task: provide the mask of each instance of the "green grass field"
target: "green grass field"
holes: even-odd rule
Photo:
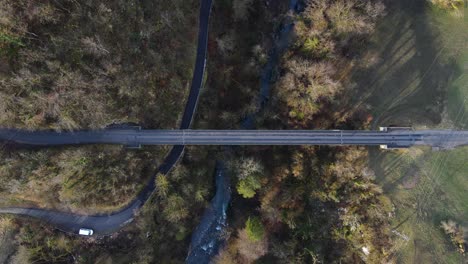
[[[395,217],[391,220],[399,249],[398,258],[401,263],[462,263],[462,256],[451,243],[440,227],[441,221],[452,220],[464,226],[468,226],[468,197],[465,192],[468,188],[468,146],[454,150],[433,152],[430,148],[412,148],[408,150],[382,152],[375,150],[371,163],[386,194],[390,196],[395,207]]]
[[[463,73],[451,83],[448,93],[448,99],[447,108],[450,120],[453,122],[453,126],[459,128],[468,129],[468,47],[461,55],[459,62],[460,68],[463,69]],[[468,27],[468,23],[466,26]]]
[[[357,73],[355,79],[359,89],[355,96],[355,103],[367,104],[374,117],[374,127],[391,125],[410,126],[417,128],[459,128],[468,129],[468,39],[468,21],[461,12],[454,14],[432,8],[423,0],[408,1],[398,0],[388,6],[388,15],[379,26],[377,32],[373,37],[371,48],[378,56],[378,63],[364,74]],[[395,206],[395,215],[392,222],[396,242],[398,263],[467,263],[468,257],[459,253],[441,227],[441,221],[452,220],[468,228],[468,147],[445,151],[433,151],[429,148],[414,147],[408,150],[390,151],[370,150],[370,164],[376,173],[378,181]]]

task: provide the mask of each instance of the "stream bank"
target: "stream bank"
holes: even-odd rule
[[[191,244],[187,258],[185,263],[209,263],[213,257],[217,255],[220,249],[225,242],[224,229],[227,225],[227,221],[226,214],[231,197],[231,191],[230,180],[227,174],[224,160],[218,160],[216,168],[216,193],[210,204],[204,213],[199,224],[192,235]],[[262,110],[270,97],[271,89],[271,85],[274,81],[273,74],[279,62],[281,55],[288,49],[290,37],[294,26],[293,22],[287,21],[279,30],[274,39],[275,44],[269,54],[268,60],[261,72],[259,98],[257,102],[257,111],[251,114],[247,115],[241,123],[241,129],[255,129],[255,118]],[[301,8],[301,3],[297,0],[290,0],[289,7],[289,12],[298,12]],[[232,152],[232,147],[225,147],[225,152]]]

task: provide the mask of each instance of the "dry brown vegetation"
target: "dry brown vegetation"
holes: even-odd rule
[[[105,150],[96,146],[89,146],[78,148],[38,150],[16,150],[0,152],[0,179],[1,185],[0,190],[7,204],[15,201],[47,207],[54,207],[69,210],[93,213],[104,211],[111,211],[125,204],[133,198],[146,182],[144,180],[149,178],[156,168],[156,164],[160,162],[154,155],[161,156],[165,154],[157,151],[137,153],[129,151],[123,147],[107,146]]]
[[[464,4],[463,0],[429,0],[432,4],[443,9],[450,10],[456,10],[462,7]]]
[[[184,98],[191,75],[194,56],[193,38],[196,34],[195,13],[186,11],[196,8],[196,4],[179,1],[142,3],[131,1],[111,1],[106,3],[93,1],[43,1],[39,2],[2,0],[0,7],[3,15],[0,22],[2,50],[10,49],[8,55],[10,70],[0,79],[1,126],[35,129],[40,128],[66,129],[87,128],[101,128],[113,122],[137,122],[145,125],[171,128],[175,126],[184,102],[173,98]],[[22,45],[11,52],[15,40],[20,41]],[[158,10],[158,15],[152,14],[154,10]]]
[[[194,59],[197,29],[197,15],[198,1],[88,1],[25,1],[0,0],[0,60],[3,65],[0,69],[0,127],[66,130],[71,129],[102,128],[114,122],[134,122],[150,128],[176,128],[184,106],[189,86]],[[52,149],[20,149],[4,146],[0,152],[0,180],[2,184],[1,192],[4,204],[35,205],[83,212],[112,211],[132,200],[154,171],[165,151],[160,148],[148,148],[142,151],[130,151],[122,147],[100,146]]]
[[[231,234],[226,246],[216,260],[221,263],[251,263],[256,261],[270,263],[376,263],[391,259],[388,218],[392,205],[373,182],[373,174],[367,167],[367,154],[363,148],[260,148],[236,149],[231,172],[236,174],[233,184],[241,195],[248,193],[249,200],[233,195]],[[180,114],[183,92],[177,90],[185,87],[192,60],[192,49],[185,50],[191,39],[186,34],[193,18],[185,16],[195,13],[194,3],[185,4],[180,1],[141,1],[112,1],[103,5],[89,1],[77,6],[75,1],[64,1],[64,7],[56,7],[54,2],[44,2],[65,14],[56,18],[90,23],[96,26],[72,41],[56,42],[64,32],[44,34],[51,41],[63,49],[60,54],[72,54],[71,58],[57,57],[65,71],[76,70],[62,86],[75,85],[73,78],[86,78],[78,85],[98,101],[107,102],[102,113],[92,113],[88,124],[78,117],[88,103],[75,101],[76,107],[67,114],[67,98],[48,99],[49,94],[61,93],[57,85],[57,74],[36,61],[16,70],[13,63],[20,63],[27,33],[17,35],[22,42],[9,44],[13,49],[6,58],[12,63],[5,80],[7,97],[16,96],[12,91],[13,77],[23,67],[35,69],[36,63],[52,76],[51,89],[34,91],[34,83],[24,93],[26,104],[32,102],[31,95],[38,94],[48,100],[37,108],[32,107],[16,120],[23,127],[35,126],[60,129],[78,127],[100,127],[114,120],[137,121],[153,127],[172,127]],[[363,127],[367,125],[365,116],[350,112],[347,117],[338,119],[332,109],[338,105],[344,86],[339,65],[361,57],[360,49],[384,8],[379,1],[362,0],[342,1],[309,0],[305,11],[296,18],[294,42],[288,53],[282,58],[277,83],[263,119],[255,121],[261,126],[277,129],[286,127],[327,129],[339,127]],[[42,257],[50,262],[58,257],[77,257],[79,263],[89,263],[97,260],[174,263],[183,262],[190,242],[190,235],[213,192],[213,158],[221,156],[219,152],[188,148],[180,166],[176,167],[169,176],[156,176],[157,191],[141,212],[133,230],[127,230],[111,241],[85,242],[69,238],[73,243],[62,242],[62,237],[46,229],[46,234],[57,251],[52,250],[42,236],[35,235],[37,228],[19,230],[23,246],[17,251],[16,258],[34,260]],[[237,128],[241,119],[247,114],[255,111],[260,71],[266,60],[271,43],[270,28],[282,21],[287,1],[277,1],[267,9],[263,1],[215,1],[209,49],[211,55],[209,67],[208,85],[201,98],[196,127],[209,128]],[[33,176],[42,180],[34,183],[57,182],[58,190],[49,201],[76,203],[76,207],[99,200],[105,194],[113,193],[112,201],[106,201],[107,206],[122,203],[139,187],[135,180],[155,165],[147,152],[129,153],[119,148],[90,147],[77,149],[16,152],[9,161],[0,164],[7,183],[16,177],[24,180],[18,186],[32,192],[28,185]],[[252,240],[246,227],[247,216],[258,215],[263,228],[258,240]],[[81,8],[86,11],[77,19],[66,12]],[[104,175],[117,174],[114,180],[103,184]],[[116,20],[108,30],[109,20],[100,17],[102,13]],[[90,185],[99,187],[95,194],[85,194]],[[111,93],[102,98],[103,91],[94,91],[95,87],[103,87]],[[20,168],[21,158],[31,164],[27,169]],[[51,108],[52,120],[42,118]],[[89,155],[104,152],[105,159]],[[129,164],[116,163],[112,160],[128,160]],[[80,175],[89,184],[76,182]],[[153,100],[154,104],[143,104],[146,98]],[[105,67],[121,65],[110,71]],[[41,167],[42,161],[48,161],[46,168]],[[183,36],[188,38],[185,43],[178,38]],[[132,23],[122,22],[130,17]]]
[[[449,220],[447,221],[442,221],[441,223],[441,227],[450,238],[451,242],[456,246],[458,251],[463,254],[465,254],[466,248],[468,244],[468,229],[462,226],[461,226],[454,221],[453,220]]]
[[[15,252],[15,247],[16,245],[12,242],[14,239],[15,234],[16,236],[16,225],[11,218],[3,216],[1,217],[0,218],[0,262],[2,263],[6,263],[11,259]]]
[[[290,52],[283,57],[282,76],[277,83],[275,91],[276,100],[278,105],[283,107],[278,112],[291,124],[298,123],[310,125],[316,114],[333,102],[336,95],[340,93],[342,86],[340,82],[338,67],[360,53],[363,42],[367,34],[371,33],[375,25],[376,19],[383,14],[385,8],[381,2],[360,0],[352,1],[335,1],[309,0],[304,11],[297,20],[294,30],[295,36],[294,45]]]
[[[392,243],[388,218],[393,210],[390,200],[383,195],[380,187],[375,184],[373,172],[368,168],[368,157],[365,148],[329,148],[323,147],[279,148],[240,149],[236,155],[244,158],[234,162],[236,169],[232,174],[237,175],[237,192],[244,198],[250,198],[249,202],[233,199],[234,221],[231,236],[226,247],[217,258],[218,263],[378,263],[392,260]],[[358,62],[365,54],[362,49],[377,20],[385,12],[382,2],[364,0],[342,1],[309,0],[304,11],[296,17],[293,42],[289,51],[282,57],[278,80],[275,85],[272,99],[258,124],[272,129],[296,128],[311,129],[361,128],[367,126],[370,119],[364,109],[343,109],[342,96],[347,79],[341,77],[345,70],[338,67],[345,65],[366,67]],[[259,214],[265,226],[265,239],[260,244],[267,243],[267,248],[251,245],[252,241],[242,239],[244,227],[241,219],[250,214]],[[243,184],[247,179],[255,179],[256,184]],[[347,114],[341,116],[336,114],[335,109]],[[255,172],[259,167],[264,168],[258,176]]]
[[[263,238],[257,241],[252,241],[249,237],[247,233],[246,228],[238,231],[237,237],[230,239],[234,240],[216,256],[213,262],[219,264],[242,263],[252,263],[259,258],[267,254],[268,250],[268,242],[267,238]]]

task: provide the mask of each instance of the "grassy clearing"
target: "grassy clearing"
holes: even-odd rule
[[[435,127],[440,125],[444,119],[446,114],[447,96],[449,92],[449,83],[458,80],[462,82],[467,79],[463,74],[464,64],[460,59],[466,49],[467,33],[463,31],[463,20],[438,10],[431,9],[426,2],[422,1],[394,1],[388,8],[388,16],[379,24],[377,32],[372,38],[372,43],[369,48],[369,62],[373,65],[372,69],[354,72],[355,89],[351,89],[350,104],[354,106],[367,106],[374,115],[374,126],[381,125],[404,125],[416,127]],[[460,89],[454,89],[452,94],[460,93]],[[463,88],[463,82],[458,85]]]
[[[393,222],[393,229],[401,235],[396,235],[397,243],[401,248],[399,258],[402,263],[421,263],[421,259],[428,261],[423,263],[460,263],[463,257],[450,242],[440,226],[441,222],[451,219],[463,226],[467,226],[468,204],[468,196],[464,195],[468,187],[468,179],[466,175],[468,168],[468,146],[450,151],[434,152],[428,148],[415,148],[398,152],[381,152],[375,155],[372,162],[386,193],[391,197],[396,209],[396,216]],[[408,237],[407,242],[404,236]]]
[[[468,128],[468,46],[461,55],[460,59],[457,61],[460,66],[460,70],[463,70],[459,77],[456,78],[451,84],[448,93],[448,97],[447,110],[448,116],[452,123],[453,127],[461,128],[466,129]]]
[[[395,1],[389,6],[388,15],[380,25],[369,51],[374,57],[375,66],[373,71],[355,72],[356,87],[352,103],[357,105],[364,104],[370,109],[374,117],[374,126],[385,125],[411,126],[417,128],[468,128],[468,45],[467,20],[453,15],[453,12],[431,7],[426,1]],[[384,152],[374,149],[370,150],[371,163],[385,193],[390,196],[395,207],[395,215],[392,226],[399,250],[398,257],[400,263],[462,263],[466,260],[440,226],[442,221],[452,220],[463,226],[468,226],[468,197],[465,192],[468,188],[468,147],[448,151],[434,152],[428,148],[413,148],[401,151]]]

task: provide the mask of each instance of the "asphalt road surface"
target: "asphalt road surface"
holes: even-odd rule
[[[95,234],[100,235],[110,233],[119,229],[133,220],[135,210],[137,210],[143,205],[143,201],[138,200],[138,202],[131,203],[131,207],[126,208],[126,209],[115,214],[87,216],[41,209],[33,208],[0,208],[0,213],[20,215],[37,218],[42,220],[47,223],[51,224],[60,230],[65,231],[63,232],[78,234],[79,229],[83,227],[86,228],[90,228],[94,230]]]
[[[369,146],[376,145],[385,145],[391,148],[402,148],[417,145],[425,145],[443,148],[452,148],[457,146],[468,145],[468,131],[442,130],[423,130],[419,131],[405,130],[377,131],[362,131],[336,130],[326,131],[304,130],[150,130],[128,129],[117,129],[86,131],[60,132],[48,131],[29,131],[9,129],[0,129],[0,140],[9,141],[20,144],[50,146],[63,145],[104,144],[119,144],[134,147],[145,145],[365,145]]]
[[[155,189],[154,176],[148,182],[146,186],[132,202],[128,206],[117,212],[110,214],[87,216],[34,208],[0,208],[0,213],[5,213],[37,218],[53,225],[65,232],[77,234],[79,229],[83,227],[93,229],[95,235],[106,235],[117,231],[122,227],[133,220],[136,211],[141,208]],[[199,27],[197,53],[191,86],[188,98],[185,107],[180,129],[189,129],[195,112],[203,80],[206,64],[207,49],[209,29],[209,21],[212,4],[212,0],[201,0],[199,19]],[[175,145],[165,159],[157,171],[166,175],[174,166],[180,158],[184,149],[184,145]],[[0,129],[3,136],[0,140],[10,141],[17,135],[31,135],[31,133],[25,133],[19,131]]]
[[[212,4],[212,0],[201,0],[199,19],[199,28],[198,37],[197,52],[191,87],[182,118],[180,129],[189,129],[197,106],[200,92],[203,82],[206,65],[207,50],[209,31],[209,21]],[[166,174],[171,170],[180,158],[184,150],[185,145],[175,145],[165,159],[163,163],[159,168],[160,173]]]
[[[52,131],[28,131],[12,129],[0,129],[0,140],[23,144],[47,146],[89,144],[120,144],[135,147],[142,145],[175,145],[159,169],[163,173],[168,173],[180,157],[185,145],[386,145],[390,147],[408,147],[414,145],[426,145],[443,148],[452,148],[457,146],[468,145],[468,131],[433,130],[415,131],[406,130],[385,132],[377,131],[279,131],[251,130],[247,131],[199,130],[189,130],[197,104],[206,64],[206,54],[208,38],[208,29],[212,0],[201,0],[197,54],[192,84],[182,120],[180,130],[152,130],[126,129],[112,129],[93,131],[56,132]],[[79,228],[83,227],[93,229],[96,235],[108,234],[118,230],[133,219],[135,213],[146,201],[155,188],[152,178],[145,188],[130,205],[118,212],[110,214],[89,216],[58,212],[33,208],[0,208],[0,213],[5,213],[21,215],[37,218],[49,223],[66,232],[77,233]]]

